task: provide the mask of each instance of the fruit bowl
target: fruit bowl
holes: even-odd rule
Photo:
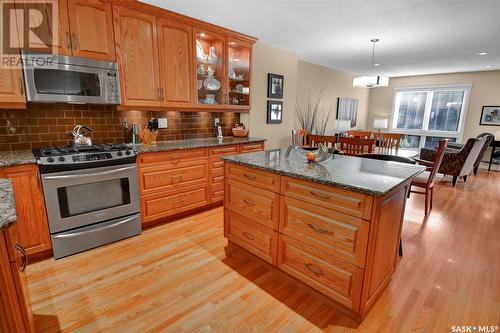
[[[291,151],[293,151],[299,156],[305,159],[309,163],[322,162],[332,157],[333,155],[327,147],[321,144],[319,144],[317,149],[313,150],[307,150],[301,147],[295,146],[290,146],[287,152],[286,156],[288,156]]]
[[[234,137],[246,137],[248,133],[248,129],[242,128],[232,128],[232,132]]]

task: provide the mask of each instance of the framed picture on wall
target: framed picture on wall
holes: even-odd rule
[[[343,98],[338,98],[337,103],[337,111],[336,120],[349,120],[351,123],[351,128],[356,127],[357,117],[357,111],[358,101],[357,99]]]
[[[483,106],[480,121],[480,125],[496,126],[500,126],[500,106]]]
[[[268,92],[267,97],[270,98],[283,98],[283,96],[284,76],[283,75],[268,73]]]
[[[267,102],[267,123],[273,124],[274,123],[282,123],[283,102],[279,101],[275,101],[269,100]]]

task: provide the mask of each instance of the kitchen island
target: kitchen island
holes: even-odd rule
[[[224,233],[230,242],[243,248],[308,286],[340,304],[357,318],[364,318],[388,284],[397,262],[397,255],[407,195],[412,179],[426,168],[419,166],[337,155],[321,163],[308,163],[293,150],[288,157],[286,150],[270,150],[247,154],[221,157],[225,162]]]

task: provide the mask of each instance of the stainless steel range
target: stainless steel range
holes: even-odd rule
[[[54,254],[56,259],[135,235],[140,234],[142,230],[141,226],[136,155],[133,149],[127,145],[99,144],[101,145],[57,147],[42,148],[33,150],[40,169]]]

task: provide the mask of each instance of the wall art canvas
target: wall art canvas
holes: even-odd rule
[[[351,121],[351,128],[354,128],[356,126],[357,118],[357,113],[358,101],[357,99],[343,98],[338,98],[337,105],[337,120],[347,120]]]

